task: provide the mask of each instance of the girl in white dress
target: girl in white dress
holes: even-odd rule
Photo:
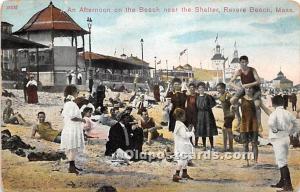
[[[174,145],[175,143],[174,151],[175,157],[177,161],[176,173],[173,176],[173,180],[174,182],[178,182],[181,178],[189,179],[193,179],[187,173],[187,167],[188,161],[192,159],[193,151],[193,147],[190,141],[190,138],[194,136],[194,130],[189,130],[184,123],[186,119],[185,112],[184,110],[180,108],[176,108],[173,114],[175,119],[176,119],[175,126],[173,134],[174,134]],[[182,177],[179,176],[181,169],[182,171]]]
[[[81,169],[77,168],[75,165],[75,160],[76,156],[79,152],[83,151],[84,147],[83,123],[86,121],[82,118],[80,110],[76,103],[75,104],[74,100],[78,95],[78,91],[75,85],[69,85],[64,89],[65,102],[62,113],[64,124],[64,125],[61,136],[61,144],[60,146],[61,150],[64,150],[69,161],[69,173],[74,173],[78,174]]]

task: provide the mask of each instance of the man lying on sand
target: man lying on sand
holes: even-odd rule
[[[46,116],[44,112],[39,112],[37,116],[38,116],[39,123],[33,126],[32,131],[31,138],[35,138],[36,133],[38,133],[42,139],[53,142],[58,143],[62,142],[61,141],[61,131],[55,130],[52,127],[50,122],[45,122]]]

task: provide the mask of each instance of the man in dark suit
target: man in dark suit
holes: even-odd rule
[[[112,155],[119,148],[123,150],[124,151],[128,150],[132,150],[133,154],[137,153],[134,151],[141,152],[142,144],[144,143],[136,142],[140,140],[139,136],[140,138],[141,136],[143,140],[143,135],[141,134],[137,134],[135,129],[133,132],[132,128],[131,115],[127,113],[126,112],[121,115],[120,114],[120,118],[119,122],[114,125],[110,128],[109,135],[109,140],[106,144],[106,148],[105,155],[108,156]]]

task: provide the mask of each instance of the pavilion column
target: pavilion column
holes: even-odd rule
[[[123,75],[123,71],[122,68],[120,74],[121,72],[121,81],[125,80],[124,79]]]
[[[74,38],[72,34],[71,41],[71,45],[73,48],[74,44]]]
[[[1,50],[1,71],[5,70],[4,69],[4,57],[3,56],[4,52],[5,51]]]
[[[39,51],[37,47],[36,50],[36,61],[37,69],[36,67],[37,71],[37,82],[39,85]]]
[[[53,84],[54,86],[56,82],[55,79],[55,68],[54,53],[54,32],[55,31],[51,30],[51,60],[52,68],[53,80]]]
[[[76,68],[76,79],[75,77],[76,81],[76,84],[78,84],[77,80],[78,74],[78,59],[77,44],[77,36],[75,36],[75,44],[76,52],[75,50],[76,54],[75,62]]]
[[[28,49],[26,53],[27,55],[27,60],[26,73],[28,69],[29,69],[30,63],[30,53]]]
[[[112,75],[111,80],[115,80],[114,77],[114,73],[115,71],[113,67],[112,71]]]

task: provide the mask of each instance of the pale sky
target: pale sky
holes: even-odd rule
[[[92,52],[113,56],[116,49],[116,56],[120,56],[123,52],[128,55],[132,54],[141,58],[141,49],[140,38],[144,39],[144,60],[150,63],[150,66],[154,66],[154,57],[163,62],[157,68],[166,68],[165,61],[168,60],[168,66],[179,66],[179,53],[188,48],[188,63],[194,67],[200,67],[200,61],[204,68],[210,66],[212,54],[217,33],[219,43],[224,50],[224,55],[231,61],[235,42],[240,56],[245,55],[249,56],[250,65],[256,68],[260,76],[268,80],[274,79],[281,68],[283,73],[296,84],[300,83],[300,28],[299,3],[284,0],[278,1],[273,0],[261,1],[240,1],[230,0],[226,1],[170,0],[152,0],[147,1],[135,0],[113,0],[109,1],[99,0],[53,0],[53,4],[67,13],[83,28],[88,30],[86,18],[90,16],[93,20],[92,31]],[[14,24],[13,31],[17,30],[27,22],[32,15],[48,6],[50,0],[8,0],[3,3],[2,14],[2,20]],[[96,9],[110,9],[111,12],[80,12],[81,7]],[[159,12],[139,12],[139,7],[159,9]],[[211,13],[196,12],[196,7],[201,8],[219,10]],[[247,12],[224,12],[225,7],[236,10],[245,8]],[[270,12],[250,12],[250,7],[263,10],[267,10]],[[177,12],[165,13],[164,8],[177,8]],[[180,60],[182,65],[187,63],[187,56],[183,55]],[[136,13],[124,11],[127,7],[136,9]],[[192,12],[182,12],[182,7],[191,8]],[[17,9],[8,9],[7,5],[17,5]],[[290,12],[279,12],[275,9],[282,8]],[[88,36],[86,36],[86,49],[88,49]],[[116,8],[123,12],[114,12]]]

